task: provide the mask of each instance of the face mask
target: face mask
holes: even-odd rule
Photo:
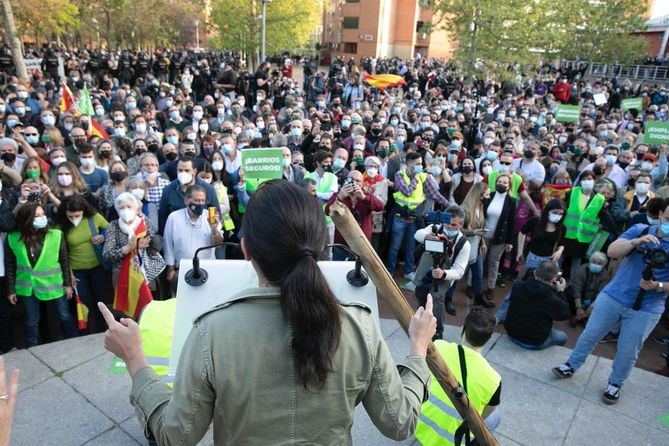
[[[71,185],[72,183],[72,176],[68,174],[59,174],[58,177],[58,183],[62,186],[66,187]]]
[[[636,183],[635,186],[636,193],[637,193],[641,195],[645,195],[648,193],[650,185],[647,183]]]
[[[301,134],[302,133],[300,129],[296,128],[292,129],[291,130],[291,136],[295,137],[299,137]]]
[[[509,173],[510,169],[510,166],[506,165],[500,165],[498,169],[500,172],[501,173]]]
[[[331,173],[333,170],[333,168],[331,164],[326,164],[328,165],[322,165],[322,170],[325,172]]]
[[[142,201],[144,197],[145,193],[144,189],[133,189],[130,191],[138,200]]]
[[[286,159],[283,159],[282,162],[282,166],[284,169],[288,169],[290,167],[291,163],[291,161]]]
[[[623,169],[626,169],[629,164],[629,163],[622,161],[618,161],[618,165]]]
[[[54,167],[56,167],[62,163],[66,161],[66,157],[56,157],[51,162]]]
[[[28,170],[30,171],[26,171],[26,174],[27,178],[32,179],[36,179],[40,177],[40,171],[36,170]]]
[[[493,138],[485,138],[484,141],[484,145],[487,146],[491,144],[494,140]]]
[[[0,104],[0,113],[4,113],[6,110],[6,108],[5,104]]]
[[[431,173],[433,176],[437,177],[442,174],[442,169],[438,166],[433,166],[431,169]]]
[[[548,218],[551,223],[556,224],[562,219],[562,215],[557,213],[549,212]]]
[[[341,124],[342,129],[346,130],[350,127],[351,123],[351,121],[349,120],[343,120],[342,119]]]
[[[597,274],[602,272],[604,268],[604,266],[602,265],[591,263],[589,263],[589,269],[593,274]]]
[[[415,166],[411,169],[413,169],[414,174],[419,174],[423,173],[423,167],[421,166]]]
[[[453,230],[447,229],[445,232],[448,238],[454,238],[458,236],[459,230]]]
[[[126,134],[126,133],[125,129],[121,128],[115,128],[114,131],[114,135],[117,137],[121,138],[125,136]]]
[[[497,152],[490,150],[492,151],[488,151],[485,158],[492,162],[496,160],[497,160],[498,156]]]
[[[652,225],[656,225],[660,223],[660,220],[658,219],[653,218],[649,216],[647,216],[647,220],[649,225],[654,226]]]
[[[523,151],[523,153],[524,157],[528,159],[533,159],[534,157],[534,153],[532,150],[528,149],[527,149]]]
[[[212,169],[217,172],[222,170],[224,166],[224,165],[223,161],[216,160],[218,161],[212,161]]]
[[[205,133],[207,132],[209,128],[207,124],[201,124],[199,127],[200,132]]]
[[[179,182],[183,185],[184,185],[188,184],[192,182],[193,178],[192,174],[191,174],[187,172],[179,172],[177,176]]]
[[[230,154],[232,151],[233,150],[231,144],[227,144],[227,143],[222,145],[222,149],[225,154]]]
[[[171,99],[166,99],[165,102],[166,107],[168,108],[172,106],[173,104],[173,100]]]
[[[189,204],[188,207],[191,212],[195,215],[197,216],[201,216],[204,210],[204,205],[200,204]]]
[[[192,116],[193,120],[195,120],[199,121],[203,117],[203,113],[201,112],[193,112]]]
[[[96,116],[101,117],[105,114],[103,113],[105,113],[103,108],[96,108],[95,111]]]
[[[73,227],[77,227],[81,221],[82,221],[83,217],[78,217],[74,218],[68,217],[68,219],[72,225]]]
[[[489,175],[492,169],[492,167],[490,166],[484,166],[482,169],[482,173],[487,176],[488,175]]]
[[[176,145],[178,144],[178,136],[174,135],[168,135],[166,139],[169,144]]]
[[[110,173],[110,177],[113,181],[117,182],[121,181],[127,177],[127,172],[123,171],[115,171]]]
[[[338,158],[334,160],[332,166],[334,172],[338,171],[344,168],[345,164],[345,161],[341,159]]]
[[[194,141],[196,138],[196,134],[194,133],[188,133],[186,136],[187,139],[191,141]]]
[[[46,227],[48,223],[48,220],[46,216],[42,216],[38,217],[35,217],[33,221],[33,227],[37,229],[42,229]]]
[[[136,108],[136,103],[134,102],[129,102],[125,104],[127,110],[132,110]]]
[[[472,173],[473,171],[473,167],[469,166],[463,166],[462,171],[463,173],[468,174]]]
[[[6,124],[9,129],[12,129],[18,122],[19,121],[14,119],[10,119],[6,121]]]
[[[612,166],[616,162],[616,158],[615,155],[606,155],[605,157],[608,166]]]
[[[397,126],[399,124],[399,120],[394,118],[390,120],[390,124],[393,126]]]
[[[39,141],[39,136],[35,136],[31,135],[30,136],[26,136],[26,140],[30,145],[34,145],[38,143]]]
[[[12,153],[4,153],[0,158],[1,159],[7,163],[11,163],[15,161],[16,157],[16,155]]]
[[[581,181],[581,185],[582,189],[586,191],[590,191],[593,189],[594,185],[594,180],[588,179],[589,180],[585,180]]]
[[[15,110],[17,114],[17,115],[21,116],[25,115],[25,111],[26,111],[24,107],[17,107]]]
[[[55,117],[50,115],[47,115],[43,117],[42,121],[45,126],[53,126],[55,123]]]
[[[179,118],[180,116],[180,114],[178,110],[174,110],[170,112],[169,115],[172,120],[175,120]]]
[[[653,170],[653,164],[649,162],[643,162],[640,169],[648,172],[652,170]]]
[[[147,127],[146,124],[137,124],[135,127],[135,129],[137,132],[142,133],[146,132]]]
[[[129,223],[133,221],[137,215],[135,210],[126,208],[123,208],[119,213],[119,215],[120,219],[126,223]]]
[[[173,161],[177,159],[178,157],[177,153],[173,152],[171,152],[166,154],[165,153],[165,158],[169,161]]]
[[[84,167],[90,167],[94,165],[94,160],[91,158],[80,158],[81,165]]]
[[[503,194],[507,192],[507,187],[503,185],[499,184],[495,186],[496,193]]]

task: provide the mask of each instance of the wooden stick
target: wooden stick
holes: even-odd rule
[[[338,201],[330,205],[330,215],[337,229],[352,250],[359,255],[365,270],[376,287],[378,294],[391,309],[397,320],[408,335],[409,324],[414,312],[396,283],[358,225],[350,211],[345,205]],[[467,422],[479,443],[486,446],[497,446],[498,443],[474,407],[470,405],[468,397],[432,343],[428,346],[426,362],[430,370],[454,405],[463,420]]]

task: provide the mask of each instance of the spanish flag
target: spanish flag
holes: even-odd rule
[[[64,80],[61,84],[61,96],[60,111],[64,113],[69,111],[71,107],[75,102],[73,93],[72,92],[67,85]]]
[[[89,310],[87,306],[81,301],[80,297],[77,292],[75,299],[76,304],[77,320],[77,326],[78,330],[85,330],[88,326],[88,320]]]
[[[90,135],[92,137],[96,137],[104,139],[109,139],[110,137],[108,134],[100,124],[93,118],[91,118]]]
[[[152,296],[146,279],[137,248],[126,255],[123,260],[121,265],[117,284],[114,297],[113,309],[122,312],[128,316],[137,319],[146,305],[152,301]],[[146,236],[148,232],[145,220],[143,218],[135,232],[135,237],[136,241]]]
[[[398,75],[388,74],[381,74],[373,75],[365,74],[364,79],[367,83],[373,87],[383,89],[396,87],[402,85],[407,85],[403,77]]]

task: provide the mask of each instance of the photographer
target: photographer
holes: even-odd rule
[[[608,404],[615,404],[618,400],[621,387],[635,365],[639,353],[645,340],[656,325],[664,310],[667,296],[666,291],[669,287],[669,264],[667,257],[669,250],[669,199],[665,199],[659,225],[651,226],[638,224],[630,228],[609,246],[607,254],[611,259],[621,259],[627,257],[626,261],[621,263],[613,278],[597,297],[597,302],[584,330],[580,336],[572,353],[566,362],[552,369],[556,375],[563,378],[569,378],[584,362],[599,340],[615,327],[620,326],[620,334],[611,374],[608,379],[608,385],[603,395],[603,401]]]
[[[425,251],[422,255],[416,272],[415,281],[421,281],[416,287],[415,294],[420,306],[425,306],[427,299],[427,294],[432,293],[434,304],[434,314],[437,319],[437,326],[435,339],[441,339],[443,334],[443,325],[444,309],[451,314],[455,313],[450,298],[445,303],[445,296],[452,283],[462,278],[468,265],[470,250],[470,243],[461,231],[465,220],[465,214],[459,206],[450,206],[445,213],[438,213],[441,225],[434,224],[417,231],[414,236],[415,240],[425,245]],[[434,250],[433,246],[436,241],[438,249]],[[441,242],[441,247],[437,244]]]
[[[356,221],[361,228],[367,239],[371,241],[372,233],[372,212],[378,212],[384,210],[384,202],[372,193],[374,192],[364,188],[363,179],[363,174],[354,170],[349,173],[338,193],[332,195],[325,209],[325,213],[329,215],[329,206],[336,201],[340,201],[350,209]],[[335,247],[333,254],[333,261],[346,260],[347,253]],[[337,229],[335,229],[334,244],[347,244]]]
[[[562,276],[556,263],[550,261],[542,261],[527,280],[515,282],[511,291],[508,313],[504,319],[504,326],[511,340],[518,345],[529,350],[542,350],[554,345],[564,345],[567,341],[567,333],[553,328],[553,321],[559,321],[568,319],[570,315],[570,307],[564,292],[566,288],[566,281]]]

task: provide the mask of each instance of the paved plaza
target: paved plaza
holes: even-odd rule
[[[570,380],[556,380],[549,369],[568,357],[570,349],[559,347],[537,352],[521,350],[504,335],[495,333],[483,352],[502,376],[502,422],[495,434],[501,445],[585,445],[589,446],[634,445],[669,445],[669,379],[640,369],[635,369],[622,390],[619,404],[609,407],[601,402],[601,395],[611,368],[611,360],[593,356],[589,357],[582,369]],[[95,445],[106,446],[147,444],[128,400],[130,381],[126,373],[114,367],[114,356],[104,350],[102,335],[93,335],[18,351],[5,356],[8,368],[21,368],[21,380],[11,444],[18,446]],[[413,440],[397,443],[384,438],[373,426],[360,405],[353,428],[354,445],[413,444]],[[408,349],[408,339],[395,320],[381,319],[381,329],[395,359],[400,360]],[[446,327],[445,339],[458,340],[459,327]],[[200,444],[209,445],[213,443],[209,434]]]

